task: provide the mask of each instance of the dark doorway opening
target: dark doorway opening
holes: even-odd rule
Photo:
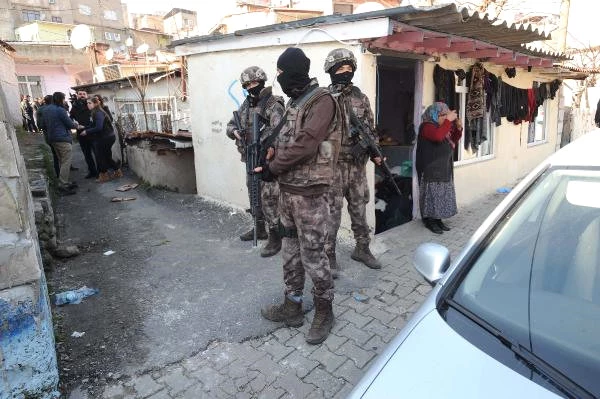
[[[391,183],[384,176],[380,168],[375,168],[375,205],[376,227],[375,234],[379,233],[412,220],[412,152],[415,135],[414,108],[415,98],[416,66],[417,60],[386,56],[379,56],[377,63],[377,92],[376,113],[377,129],[381,149],[394,176],[394,180],[402,193],[399,196]]]

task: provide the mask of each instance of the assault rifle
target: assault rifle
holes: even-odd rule
[[[238,131],[241,138],[240,140],[243,147],[247,146],[246,145],[245,138],[246,134],[245,129],[242,128],[241,124],[241,120],[238,111],[233,111],[233,113],[234,123]]]
[[[263,119],[259,113],[255,112],[253,115],[253,125],[251,141],[246,146],[246,169],[248,177],[250,180],[249,194],[250,198],[250,212],[253,217],[254,225],[253,247],[257,247],[257,238],[258,216],[261,212],[261,205],[260,190],[261,179],[260,175],[254,172],[255,168],[263,165],[263,157],[261,149],[261,132],[263,125],[264,127]]]
[[[383,156],[379,147],[372,138],[374,135],[370,127],[366,125],[351,111],[350,114],[350,120],[351,124],[350,129],[350,136],[355,139],[357,143],[352,147],[351,152],[355,159],[360,160],[367,153],[371,159],[379,157],[381,160],[381,164],[379,166],[384,174],[384,178],[392,185],[400,197],[402,194],[394,179],[393,175],[390,170]]]

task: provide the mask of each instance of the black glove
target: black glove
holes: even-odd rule
[[[266,182],[272,182],[275,180],[276,176],[270,170],[268,166],[268,164],[265,164],[261,173],[261,179]]]

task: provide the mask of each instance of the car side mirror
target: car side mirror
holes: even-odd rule
[[[414,265],[417,271],[433,286],[442,278],[450,265],[450,253],[448,249],[440,244],[430,243],[423,243],[416,249],[413,260]]]

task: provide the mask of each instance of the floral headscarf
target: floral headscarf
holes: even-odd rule
[[[441,102],[436,102],[429,106],[428,106],[422,115],[422,121],[423,123],[427,122],[432,123],[438,126],[438,118],[440,114],[449,113],[449,107],[445,103]]]

